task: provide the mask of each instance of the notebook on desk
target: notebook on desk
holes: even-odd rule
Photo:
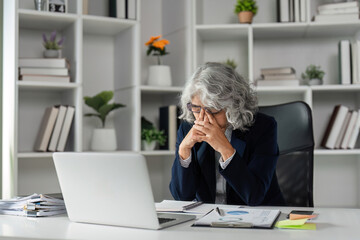
[[[145,159],[142,155],[134,153],[89,153],[57,152],[53,154],[54,163],[70,221],[89,223],[131,227],[153,229],[160,229],[196,218],[192,215],[174,214],[157,213],[155,209],[155,205],[148,172]]]

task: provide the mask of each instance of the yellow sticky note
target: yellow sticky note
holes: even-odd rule
[[[304,219],[290,220],[286,220],[278,221],[277,224],[279,227],[288,226],[297,226],[304,225],[305,223],[308,219],[306,218]]]

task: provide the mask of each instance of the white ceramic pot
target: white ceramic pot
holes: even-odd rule
[[[149,143],[145,140],[142,140],[142,149],[146,151],[151,151],[155,149],[156,145],[156,141],[153,141]]]
[[[62,57],[62,53],[61,50],[57,50],[47,49],[45,50],[44,51],[44,57],[47,58],[60,58]]]
[[[96,151],[114,151],[117,149],[117,145],[116,134],[115,129],[110,129],[100,128],[98,129],[94,129],[91,144],[91,150]]]
[[[310,84],[308,85],[322,85],[323,84],[323,80],[317,79],[310,79],[308,83]]]
[[[153,86],[170,86],[172,85],[171,72],[170,67],[165,65],[154,65],[149,67],[149,72],[148,85]]]

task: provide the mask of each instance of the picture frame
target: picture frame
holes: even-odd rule
[[[67,13],[68,11],[68,0],[46,0],[46,7],[47,11],[52,12],[63,13]]]

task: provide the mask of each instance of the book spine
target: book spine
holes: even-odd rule
[[[116,0],[109,0],[109,16],[112,17],[116,18],[117,16],[116,12],[117,8],[116,4]]]
[[[341,84],[350,84],[351,82],[351,75],[350,56],[350,42],[347,40],[341,40],[339,44],[339,54],[340,78]]]
[[[75,110],[75,108],[71,106],[68,106],[67,109],[63,125],[61,131],[57,147],[57,151],[64,151],[69,134],[73,119]]]
[[[343,140],[346,130],[347,127],[351,116],[351,112],[349,111],[346,116],[343,124],[342,125],[340,132],[335,144],[335,149],[339,149]]]
[[[342,125],[345,119],[346,115],[348,111],[348,108],[344,106],[340,105],[339,106],[338,111],[336,111],[336,114],[333,119],[333,115],[331,121],[333,123],[330,127],[330,132],[326,141],[323,145],[323,146],[327,148],[332,149],[335,147],[335,144],[340,132],[341,128]]]
[[[352,111],[351,117],[345,133],[341,145],[341,149],[345,149],[349,146],[349,142],[351,135],[354,130],[354,127],[356,123],[358,115],[358,112],[356,111]]]
[[[348,146],[346,146],[350,149],[354,149],[356,142],[357,139],[359,134],[360,128],[360,110],[358,110],[358,116],[355,124],[354,129],[351,135]]]

